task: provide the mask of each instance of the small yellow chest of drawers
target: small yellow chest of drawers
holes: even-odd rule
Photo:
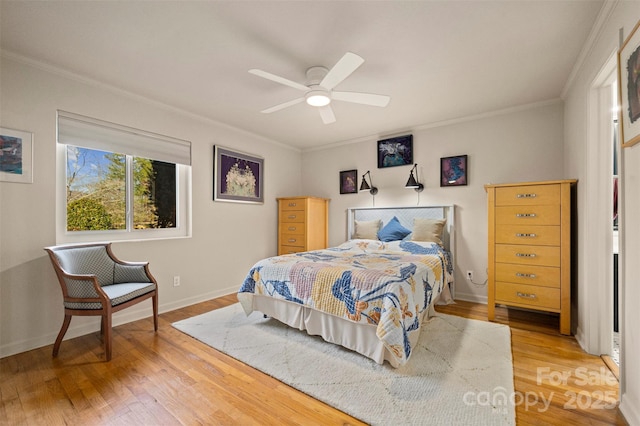
[[[278,216],[279,220],[278,231],[278,255],[321,249],[326,248],[328,244],[328,211],[329,199],[313,197],[289,197],[285,198],[278,198]]]
[[[577,180],[552,181],[485,185],[488,196],[488,320],[495,320],[495,304],[560,313],[560,333],[571,334],[571,244],[572,192]]]

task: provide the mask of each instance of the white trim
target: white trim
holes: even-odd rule
[[[636,425],[640,424],[640,408],[636,408],[633,404],[627,402],[628,400],[623,397],[620,403],[619,408],[625,419],[629,425]]]
[[[585,351],[592,354],[609,354],[612,348],[613,330],[613,241],[612,208],[613,193],[612,184],[612,151],[611,147],[612,125],[612,109],[613,104],[611,87],[616,77],[616,55],[614,51],[604,64],[601,70],[592,82],[588,96],[586,168],[588,178],[581,180],[586,206],[590,206],[584,211],[584,228],[588,230],[584,236],[582,264],[584,268],[579,275],[582,284],[580,288],[584,303],[580,305],[581,309],[578,340]]]
[[[565,99],[569,91],[587,58],[589,57],[595,44],[600,37],[609,18],[618,3],[618,0],[606,0],[602,6],[587,38],[570,73],[561,93],[561,99]]]

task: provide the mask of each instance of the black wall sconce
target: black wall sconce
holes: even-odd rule
[[[414,164],[413,168],[411,169],[410,176],[405,186],[405,188],[410,189],[415,189],[416,192],[422,192],[424,188],[424,185],[418,181],[418,177],[417,164]],[[416,173],[415,178],[413,173],[414,169]]]
[[[362,182],[360,187],[360,191],[366,190],[370,190],[369,191],[371,195],[376,195],[378,191],[378,188],[374,186],[373,185],[371,177],[370,171],[367,171],[362,177]],[[369,175],[369,183],[367,183],[366,178],[367,175]]]

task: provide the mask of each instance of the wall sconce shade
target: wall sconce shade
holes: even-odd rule
[[[416,192],[420,192],[424,190],[424,185],[420,183],[419,183],[418,179],[417,164],[414,164],[413,168],[411,169],[410,176],[405,186],[405,188],[410,189],[415,189]],[[416,173],[415,178],[413,172],[415,169]]]
[[[367,190],[369,190],[370,194],[373,195],[377,194],[378,190],[378,188],[374,186],[373,185],[371,177],[370,171],[367,171],[364,175],[363,173],[362,182],[360,187],[360,191]],[[366,176],[369,175],[369,179],[370,185],[366,180]]]

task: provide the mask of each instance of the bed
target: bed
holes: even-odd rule
[[[249,271],[238,293],[238,299],[247,315],[254,311],[258,311],[281,322],[357,352],[381,364],[386,361],[395,368],[406,364],[418,339],[421,327],[436,303],[447,303],[453,300],[454,290],[453,274],[454,238],[454,206],[354,208],[347,210],[347,241],[335,247],[268,258],[257,262]]]

